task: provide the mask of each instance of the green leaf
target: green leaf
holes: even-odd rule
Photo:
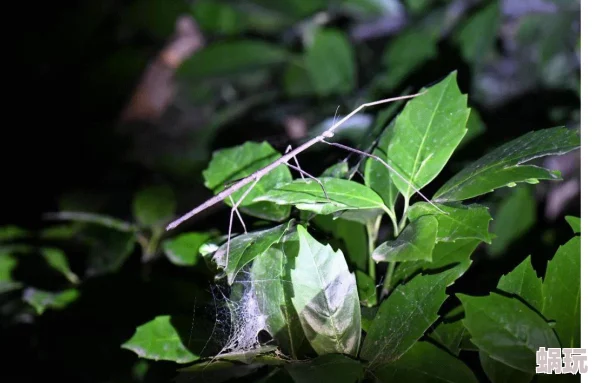
[[[178,75],[197,79],[209,77],[217,77],[232,76],[250,72],[255,70],[277,65],[287,62],[291,58],[291,54],[280,46],[263,41],[257,40],[241,39],[243,40],[225,41],[216,42],[208,45],[193,55],[178,68]]]
[[[489,231],[489,223],[492,219],[486,207],[477,204],[467,206],[463,205],[450,205],[436,204],[443,212],[438,211],[436,207],[426,202],[418,202],[411,206],[408,212],[408,217],[413,222],[421,217],[433,215],[437,220],[438,226],[436,240],[448,242],[460,239],[479,239],[484,242],[491,243],[491,238]]]
[[[572,216],[566,216],[565,218],[568,223],[571,227],[574,233],[577,234],[581,232],[581,218]]]
[[[95,213],[68,211],[61,211],[63,212],[50,213],[45,216],[49,219],[60,220],[66,220],[84,223],[88,223],[93,224],[107,228],[124,232],[132,232],[138,230],[134,224],[112,217]]]
[[[115,231],[105,227],[97,226],[88,230],[85,234],[89,243],[89,250],[86,274],[90,276],[95,276],[108,273],[112,273],[118,270],[130,256],[134,250],[136,242],[136,238],[135,233]]]
[[[453,382],[460,383],[478,383],[478,381],[470,368],[462,361],[436,346],[428,342],[419,341],[415,343],[413,347],[400,358],[374,371],[374,374],[379,381],[384,382],[394,382],[447,383]]]
[[[357,284],[357,288],[360,302],[363,306],[372,307],[378,304],[377,297],[377,290],[376,286],[375,279],[368,275],[363,272],[356,270],[355,272]]]
[[[388,150],[388,156],[393,167],[405,180],[392,172],[391,178],[405,198],[410,198],[415,192],[415,188],[420,190],[434,179],[444,167],[452,154],[466,133],[466,124],[470,111],[467,107],[467,96],[461,93],[456,82],[456,72],[452,72],[442,81],[426,90],[426,93],[413,99],[407,103],[402,112],[396,119],[396,129]]]
[[[42,315],[47,309],[53,309],[58,310],[63,309],[76,300],[77,300],[80,294],[76,289],[69,289],[58,292],[53,292],[41,290],[30,287],[23,291],[23,300],[31,305],[35,310],[38,315]]]
[[[217,194],[225,188],[226,184],[246,177],[276,160],[282,156],[266,142],[259,143],[247,142],[245,144],[231,148],[219,150],[214,153],[208,167],[203,173],[205,181],[205,186]],[[255,198],[264,194],[278,185],[284,184],[291,181],[292,177],[288,167],[284,164],[279,166],[261,178],[243,200],[241,204],[241,211],[259,218],[275,221],[284,221],[290,213],[291,208],[270,203],[256,203]],[[231,195],[236,203],[251,186],[247,185]],[[225,202],[228,206],[232,206],[231,200],[227,198]]]
[[[375,191],[382,199],[385,205],[392,213],[391,215],[394,216],[394,208],[398,194],[398,190],[391,179],[390,170],[383,164],[372,158],[368,158],[365,164],[364,175],[365,185]],[[389,163],[387,155],[389,144],[392,140],[394,133],[395,124],[393,124],[385,130],[380,139],[376,148],[372,154]],[[379,115],[378,120],[381,122]]]
[[[163,185],[153,186],[143,189],[136,194],[133,203],[133,210],[135,218],[142,226],[153,227],[163,225],[174,216],[176,207],[175,197],[172,189]]]
[[[580,139],[576,131],[558,127],[530,132],[499,147],[468,166],[454,176],[439,189],[432,199],[439,202],[463,200],[482,195],[509,184],[523,182],[535,182],[539,179],[560,180],[560,175],[559,171],[550,170],[532,165],[522,165],[529,161],[543,156],[563,154],[578,148],[580,144]]]
[[[185,318],[177,318],[166,315],[158,316],[136,328],[135,332],[131,338],[121,345],[122,348],[132,351],[142,358],[147,359],[172,361],[178,363],[186,363],[200,359],[200,354],[209,340],[210,331],[209,326],[201,321],[192,325],[192,321]]]
[[[396,240],[385,242],[374,250],[372,257],[376,262],[403,262],[423,260],[429,262],[432,258],[433,250],[435,246],[438,229],[438,222],[436,218],[432,216],[423,216],[408,224]]]
[[[408,351],[425,332],[438,318],[437,312],[446,298],[446,287],[450,285],[461,275],[459,270],[454,268],[437,274],[427,275],[418,275],[405,285],[398,286],[380,306],[366,337],[361,350],[361,358],[370,362],[372,366],[379,364],[387,363],[397,360]]]
[[[48,265],[63,275],[72,283],[78,283],[79,279],[77,275],[71,271],[68,260],[66,256],[62,250],[54,248],[43,248],[40,250],[43,257],[46,261]]]
[[[14,225],[0,226],[0,242],[16,240],[25,238],[30,235],[26,230]]]
[[[535,373],[529,373],[515,369],[490,357],[485,351],[479,351],[480,363],[489,379],[493,383],[529,383],[532,379]]]
[[[322,355],[312,360],[301,362],[297,362],[287,365],[287,369],[293,380],[296,383],[329,382],[355,383],[360,381],[363,377],[365,369],[363,364],[344,355],[336,354]]]
[[[298,314],[306,336],[312,347],[319,355],[337,353],[356,355],[359,347],[361,332],[361,321],[360,308],[355,276],[349,272],[345,259],[341,251],[334,252],[329,245],[324,246],[311,237],[304,227],[299,225],[297,229],[299,237],[299,253],[295,260],[295,265],[290,274],[294,289],[293,304]]]
[[[296,60],[288,64],[284,72],[283,79],[284,91],[288,96],[296,98],[310,95],[315,93],[315,87],[310,77],[304,62],[301,60]]]
[[[499,281],[497,288],[505,292],[516,295],[522,299],[531,306],[538,311],[542,310],[543,304],[543,288],[542,281],[537,275],[531,264],[531,257],[529,256],[520,264],[509,273],[503,276]]]
[[[0,294],[20,288],[22,285],[21,283],[13,280],[12,275],[12,271],[17,267],[18,263],[17,258],[9,254],[5,253],[0,253]]]
[[[345,210],[360,210],[371,209],[388,211],[380,197],[374,191],[367,187],[356,182],[342,179],[327,177],[317,178],[323,185],[328,197],[328,200],[320,184],[311,179],[298,179],[286,184],[279,186],[256,198],[255,201],[267,201],[282,205],[294,205],[299,209],[313,212],[319,214],[329,214]]]
[[[453,37],[455,42],[460,46],[462,55],[468,63],[475,65],[480,64],[486,60],[494,49],[500,23],[500,2],[491,0],[488,4],[462,22]]]
[[[486,247],[489,254],[496,255],[502,254],[513,241],[522,237],[536,222],[536,201],[529,187],[518,187],[512,191],[512,193],[502,201],[496,212],[492,228],[492,232],[495,236],[490,247]]]
[[[229,246],[225,244],[219,247],[212,258],[216,263],[224,272],[227,276],[228,284],[232,285],[239,272],[252,260],[266,251],[274,244],[280,241],[287,230],[292,226],[294,221],[290,220],[289,222],[272,228],[244,234],[231,239]],[[230,252],[227,254],[228,247]]]
[[[178,374],[175,379],[175,383],[185,383],[189,382],[196,383],[221,383],[236,378],[240,378],[253,373],[265,365],[259,363],[247,364],[239,364],[229,361],[214,359],[194,364],[188,367],[178,369]]]
[[[460,270],[460,276],[469,268],[472,262],[469,258],[481,241],[473,239],[463,239],[452,242],[438,242],[434,247],[431,261],[425,261],[405,262],[398,265],[394,274],[392,285],[396,286],[401,283],[408,280],[421,270],[437,270],[444,267],[453,265]]]
[[[462,340],[464,333],[465,329],[462,320],[457,320],[452,322],[444,322],[440,323],[430,335],[430,339],[431,338],[446,348],[454,355],[459,355],[460,349],[460,344]]]
[[[543,318],[518,299],[506,297],[495,293],[491,293],[487,296],[475,297],[462,294],[456,294],[464,306],[465,314],[464,325],[472,336],[471,341],[482,351],[486,352],[494,359],[517,369],[530,373],[535,371],[535,355],[539,347],[560,347],[553,330]]]
[[[437,53],[437,48],[438,36],[430,31],[417,28],[409,28],[399,34],[390,41],[381,59],[383,66],[388,71],[382,76],[378,77],[376,81],[381,88],[387,90],[396,88],[412,71],[418,68],[424,63],[436,57]]]
[[[356,87],[356,68],[355,55],[352,47],[347,37],[342,31],[335,29],[317,29],[314,35],[312,43],[307,48],[305,54],[305,64],[314,88],[319,96],[327,96],[331,94],[348,94]]]
[[[542,313],[547,319],[556,321],[555,330],[559,337],[562,347],[571,348],[580,347],[581,301],[581,273],[580,269],[581,253],[581,237],[577,236],[573,238],[559,248],[553,258],[548,264],[543,285],[543,291],[544,301]]]
[[[212,234],[208,233],[192,232],[188,232],[166,240],[163,243],[163,249],[166,256],[173,264],[181,266],[195,266],[200,258],[200,247],[212,238]]]
[[[368,252],[367,235],[365,227],[360,223],[339,218],[334,218],[329,215],[316,215],[312,221],[315,225],[320,227],[323,231],[330,234],[328,241],[333,248],[340,248],[344,253],[348,263],[359,270],[366,270],[368,262]]]
[[[255,259],[251,268],[251,276],[260,312],[266,313],[266,330],[273,338],[285,354],[290,355],[295,359],[300,356],[299,350],[305,338],[298,315],[291,302],[292,290],[288,268],[293,262],[299,251],[297,237],[289,234],[282,243],[274,245]]]

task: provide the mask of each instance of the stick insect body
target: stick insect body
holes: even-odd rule
[[[293,159],[300,153],[320,142],[342,147],[377,160],[379,157],[341,145],[325,141],[325,139],[333,137],[336,130],[355,114],[364,108],[377,105],[416,97],[425,92],[415,94],[385,99],[363,104],[341,119],[320,135],[313,138],[296,148],[288,152],[273,162],[230,186],[184,215],[172,222],[167,226],[166,230],[171,230],[192,217],[222,201],[248,184],[253,183],[232,207],[231,220],[234,214],[243,200],[261,178],[282,164],[288,164],[289,160]],[[442,212],[436,205],[429,200],[415,187],[402,176],[383,161],[379,161],[386,166],[412,187],[421,197],[437,209]]]

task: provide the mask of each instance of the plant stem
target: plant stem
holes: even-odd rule
[[[392,281],[396,266],[397,261],[394,261],[389,263],[387,272],[385,277],[385,281],[381,296],[383,297],[387,296],[390,292],[392,288]],[[403,230],[407,220],[407,212],[409,205],[409,198],[405,196],[404,200],[404,204],[403,213],[399,224],[397,229],[399,234]]]
[[[378,215],[375,222],[368,222],[366,226],[367,231],[368,247],[368,271],[369,275],[375,280],[376,276],[376,272],[375,263],[372,257],[372,254],[375,249],[375,246],[377,239],[382,216]]]

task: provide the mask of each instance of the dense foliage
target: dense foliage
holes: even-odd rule
[[[580,226],[578,193],[559,198],[559,189],[579,179],[579,113],[579,3],[570,1],[527,2],[526,10],[509,1],[394,1],[356,0],[197,2],[151,0],[100,11],[108,18],[119,12],[121,29],[163,44],[172,34],[177,16],[189,13],[208,41],[175,70],[176,93],[165,114],[139,125],[109,122],[100,127],[122,140],[123,154],[103,147],[104,171],[95,173],[95,187],[69,180],[44,211],[41,225],[6,220],[0,230],[0,329],[18,357],[33,358],[51,373],[79,381],[240,381],[349,382],[364,381],[489,382],[523,382],[579,378],[535,375],[535,350],[541,347],[580,347]],[[316,145],[228,198],[169,232],[164,228],[182,213],[275,160],[324,130],[362,103],[422,91],[420,96],[362,110],[325,141],[345,146]],[[148,60],[130,44],[91,70],[95,74],[115,73],[135,79]],[[118,89],[113,83],[90,82],[87,89]],[[238,199],[240,217],[228,214]]]

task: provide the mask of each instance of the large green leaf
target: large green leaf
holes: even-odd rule
[[[399,34],[390,41],[382,57],[382,64],[387,69],[384,75],[377,78],[377,84],[383,89],[389,90],[398,87],[402,81],[414,70],[425,62],[430,60],[436,56],[437,52],[437,44],[438,36],[428,31],[413,27],[406,30]]]
[[[381,305],[367,334],[361,350],[361,358],[368,361],[373,365],[388,363],[396,360],[406,353],[425,332],[438,318],[437,312],[446,298],[446,288],[461,275],[460,271],[454,268],[433,275],[418,275],[405,285],[397,287]]]
[[[347,37],[342,31],[335,29],[317,29],[314,34],[312,43],[307,48],[305,54],[305,65],[309,74],[312,84],[318,95],[325,96],[336,93],[341,94],[347,94],[355,88],[356,82],[356,65],[354,52]]]
[[[59,249],[55,248],[43,248],[40,250],[42,255],[50,267],[51,267],[63,275],[72,283],[78,283],[79,279],[77,275],[71,271],[68,259],[63,251]]]
[[[12,272],[17,266],[18,262],[17,258],[9,254],[5,253],[0,253],[0,294],[13,290],[20,288],[22,285],[21,283],[14,280],[13,281]]]
[[[321,177],[317,179],[325,186],[323,190],[321,185],[312,179],[298,179],[286,184],[279,186],[256,198],[255,201],[266,201],[273,202],[280,205],[294,205],[301,210],[311,211],[320,214],[329,214],[345,210],[364,210],[371,209],[388,211],[379,195],[369,188],[356,182],[342,179],[327,177]]]
[[[212,238],[212,234],[208,233],[194,232],[187,232],[163,241],[163,249],[166,256],[172,263],[181,266],[195,266],[200,258],[200,247]]]
[[[287,365],[287,369],[292,379],[296,383],[331,382],[354,383],[359,382],[362,378],[364,374],[364,365],[360,362],[344,355],[336,354],[326,354],[309,361],[298,362]]]
[[[207,345],[212,327],[202,321],[194,323],[186,318],[177,318],[166,315],[158,316],[136,328],[135,332],[131,338],[121,345],[122,348],[132,351],[142,358],[154,360],[163,360],[181,363],[191,362],[200,358],[200,353]]]
[[[518,299],[504,296],[494,293],[487,296],[474,297],[462,294],[456,294],[464,306],[465,314],[464,325],[472,336],[471,341],[482,351],[486,352],[494,359],[515,368],[529,373],[535,371],[535,355],[539,347],[560,347],[554,331],[542,317]]]
[[[65,308],[74,301],[77,300],[80,294],[78,290],[74,289],[68,289],[56,292],[47,291],[29,287],[23,291],[23,300],[31,305],[35,310],[38,315],[41,315],[48,309],[60,310]]]
[[[499,281],[497,288],[505,292],[516,295],[522,299],[536,310],[540,312],[542,310],[543,302],[543,288],[542,281],[537,275],[531,264],[531,257],[529,256],[520,264],[509,273],[503,276]]]
[[[432,383],[449,383],[453,382],[460,383],[478,383],[477,379],[470,368],[463,362],[440,348],[428,342],[417,341],[411,349],[400,358],[374,371],[374,374],[378,380],[384,383],[409,382]]]
[[[226,188],[226,184],[246,177],[282,156],[266,142],[259,143],[247,142],[240,146],[219,150],[214,153],[208,167],[203,173],[205,181],[205,186],[217,193]],[[256,203],[255,198],[263,194],[277,186],[291,181],[292,177],[288,167],[284,164],[279,166],[261,178],[241,203],[242,211],[254,216],[268,220],[281,221],[287,218],[290,212],[289,207],[268,203]],[[236,203],[251,185],[247,185],[231,195]],[[232,206],[231,201],[228,197],[225,201],[227,205]]]
[[[578,148],[580,144],[580,139],[576,131],[558,127],[530,132],[499,147],[463,169],[442,186],[436,193],[433,198],[436,202],[463,200],[482,195],[504,186],[513,186],[519,182],[537,183],[539,179],[560,180],[560,172],[532,165],[522,165],[529,161],[543,156],[563,154]]]
[[[438,220],[433,216],[428,215],[421,217],[407,225],[402,232],[394,241],[387,241],[375,249],[372,255],[373,259],[377,262],[405,262],[422,260],[427,261],[431,260],[436,241],[436,237],[438,230]]]
[[[437,270],[444,267],[453,265],[461,271],[461,276],[469,268],[472,262],[469,258],[481,241],[474,239],[462,239],[454,242],[438,242],[433,249],[432,261],[426,261],[404,262],[398,265],[394,274],[392,285],[397,285],[408,280],[421,270]]]
[[[441,212],[434,206],[425,202],[418,202],[409,208],[408,212],[408,216],[411,221],[415,221],[421,217],[431,215],[437,219],[438,225],[436,240],[449,242],[461,239],[479,239],[484,242],[491,243],[491,238],[489,231],[489,223],[492,219],[488,211],[488,208],[480,205],[445,205],[441,204],[435,205],[443,211]]]
[[[324,246],[315,240],[300,224],[297,228],[299,237],[299,252],[294,265],[290,273],[294,291],[292,302],[298,314],[306,336],[312,347],[319,355],[337,353],[356,355],[359,348],[361,332],[361,316],[355,276],[349,272],[345,259],[341,251],[334,252],[329,245]]]
[[[286,239],[281,243],[274,245],[255,259],[251,268],[251,278],[260,311],[266,314],[266,329],[275,340],[284,353],[298,359],[301,345],[305,338],[298,316],[292,304],[293,287],[290,281],[288,265],[293,263],[299,249],[296,236],[290,236],[291,240]]]
[[[581,301],[581,272],[580,268],[581,254],[581,237],[574,237],[565,244],[560,246],[553,258],[548,264],[543,285],[543,291],[544,301],[542,313],[547,319],[556,321],[555,330],[559,337],[562,347],[573,348],[580,347]]]
[[[492,226],[492,232],[495,236],[492,242],[491,246],[487,247],[487,251],[493,255],[498,255],[503,254],[510,244],[524,235],[535,223],[537,218],[536,205],[536,201],[529,186],[515,188],[500,204],[495,214],[495,219]]]
[[[492,358],[485,351],[479,351],[479,356],[481,365],[484,371],[492,383],[529,383],[532,379],[534,375],[534,370],[531,374],[511,367]]]
[[[409,101],[396,119],[396,129],[388,150],[388,155],[394,168],[402,178],[392,172],[391,178],[405,198],[410,198],[415,192],[414,188],[421,189],[435,178],[444,167],[467,131],[466,124],[470,111],[467,105],[467,96],[461,93],[456,82],[456,72],[452,72],[442,81],[426,90],[426,93]]]
[[[268,67],[284,63],[291,58],[291,54],[280,46],[259,40],[241,39],[243,40],[225,41],[217,42],[208,45],[192,56],[181,65],[178,70],[178,75],[195,78],[214,77],[231,76],[249,72],[254,70]]]
[[[247,264],[270,248],[274,244],[281,240],[286,231],[293,225],[293,219],[288,222],[269,229],[247,233],[231,239],[228,249],[227,244],[220,246],[214,254],[213,259],[216,263],[226,274],[229,285],[233,284],[235,279],[238,274]],[[229,254],[226,253],[229,248]]]
[[[134,216],[139,223],[144,226],[156,226],[163,225],[174,216],[175,212],[176,204],[175,198],[172,189],[166,186],[161,185],[148,187],[139,191],[135,196],[133,203]]]

